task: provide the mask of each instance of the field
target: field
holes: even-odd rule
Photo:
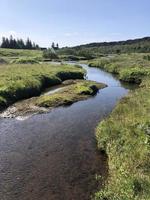
[[[42,59],[42,51],[40,50],[23,50],[17,49],[19,50],[15,49],[6,49],[0,48],[0,58],[1,58],[7,61],[8,62],[10,62],[14,60],[19,58],[20,59],[25,59],[29,58],[36,59]]]
[[[114,56],[110,58],[105,58],[99,59],[91,63],[91,66],[94,66],[102,68],[109,72],[117,74],[120,79],[128,82],[140,84],[139,88],[134,91],[131,91],[128,96],[123,98],[118,104],[110,116],[98,125],[96,132],[97,141],[99,149],[106,152],[108,156],[109,172],[109,176],[107,181],[105,184],[104,189],[96,193],[95,200],[148,200],[150,199],[150,120],[150,75],[150,66],[149,55],[143,54],[134,54],[132,55],[126,55]]]

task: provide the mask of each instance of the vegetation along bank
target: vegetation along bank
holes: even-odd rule
[[[51,91],[45,93],[40,96],[27,99],[16,103],[11,106],[6,110],[0,114],[0,116],[10,118],[21,116],[24,116],[36,113],[44,113],[50,111],[52,108],[60,106],[65,106],[70,105],[77,101],[84,100],[90,97],[95,95],[98,91],[106,86],[105,84],[99,83],[93,81],[81,80],[68,80],[63,82],[61,87],[57,90],[56,91],[51,93]]]
[[[96,130],[97,143],[99,149],[106,152],[108,156],[109,176],[103,188],[95,194],[95,200],[150,200],[150,75],[150,58],[148,54],[131,54],[129,55],[125,54],[123,55],[114,55],[110,57],[102,58],[91,62],[90,66],[98,67],[110,72],[117,74],[120,80],[139,84],[139,88],[130,92],[128,96],[123,98],[118,104],[110,116],[99,124]]]
[[[31,97],[40,95],[41,92],[46,88],[51,86],[60,84],[64,81],[68,79],[83,79],[84,77],[85,71],[81,68],[77,66],[63,65],[41,64],[32,64],[34,65],[26,64],[28,65],[20,64],[14,64],[10,65],[1,65],[0,68],[0,108],[3,109],[13,103],[19,100],[24,99]]]

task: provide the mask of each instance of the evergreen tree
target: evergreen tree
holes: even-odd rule
[[[5,42],[5,48],[9,48],[10,44],[8,37],[7,39],[6,37]]]
[[[6,41],[5,37],[2,37],[2,41],[1,48],[7,48],[6,45]]]
[[[2,37],[2,42],[0,47],[2,48],[6,48],[19,49],[39,49],[39,46],[37,44],[30,42],[32,41],[28,38],[26,42],[23,41],[23,39],[17,39],[17,40],[11,35],[9,39],[4,37]]]
[[[32,43],[30,39],[28,38],[27,37],[26,46],[25,44],[26,49],[32,49]]]
[[[57,51],[59,48],[59,44],[57,42],[56,47]]]
[[[12,49],[14,48],[14,44],[13,37],[11,34],[9,41],[9,48],[13,48]]]
[[[39,45],[36,44],[36,49],[39,49],[40,48]]]
[[[22,39],[18,39],[17,41],[18,47],[18,49],[25,49],[25,45],[23,40]]]
[[[52,42],[51,48],[55,49],[55,44],[56,43]]]
[[[43,57],[47,59],[57,59],[58,57],[58,56],[53,48],[49,48],[49,49],[43,51]]]
[[[35,49],[36,49],[36,45],[33,41],[32,48]]]

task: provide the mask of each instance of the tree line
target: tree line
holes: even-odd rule
[[[33,42],[28,38],[27,39],[25,42],[23,39],[17,39],[13,38],[12,34],[10,37],[11,38],[3,37],[2,38],[2,42],[0,46],[1,48],[5,48],[18,49],[39,49],[39,45],[38,45]]]

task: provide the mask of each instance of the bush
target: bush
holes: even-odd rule
[[[95,57],[92,52],[92,51],[81,49],[83,50],[79,50],[77,53],[78,56],[86,58],[88,60],[96,58]]]
[[[137,68],[132,68],[122,69],[120,72],[120,77],[119,75],[120,80],[127,81],[125,82],[137,83],[137,84],[141,83],[143,76],[146,76],[147,75],[147,71],[143,69],[136,67]]]
[[[43,57],[47,59],[58,59],[58,57],[55,51],[55,50],[49,48],[49,49],[43,51]]]

